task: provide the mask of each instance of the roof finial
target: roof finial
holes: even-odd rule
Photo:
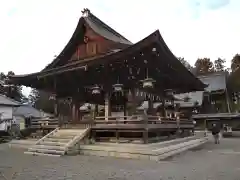
[[[81,11],[82,13],[83,18],[84,17],[88,17],[88,16],[90,12],[91,11],[87,8],[85,8]]]

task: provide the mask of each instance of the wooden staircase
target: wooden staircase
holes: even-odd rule
[[[29,148],[28,147],[28,151],[24,152],[26,154],[39,155],[52,156],[56,156],[58,157],[67,154],[74,149],[75,146],[89,134],[90,130],[90,128],[82,129],[61,129],[57,128],[36,142],[36,144]]]

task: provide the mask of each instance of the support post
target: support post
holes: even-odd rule
[[[126,117],[125,116],[127,116],[127,99],[126,94],[124,91],[124,95],[123,99],[124,97],[123,111],[124,115],[124,120],[126,120]]]
[[[75,121],[79,121],[79,107],[80,109],[79,104],[80,103],[76,103],[75,106]]]
[[[144,110],[144,117],[143,115],[144,119],[143,118],[144,122],[144,127],[143,136],[143,140],[144,144],[147,144],[148,142],[148,116],[146,110]]]
[[[137,105],[136,100],[136,94],[135,89],[131,89],[130,91],[131,95],[129,99],[127,100],[131,102],[129,103],[130,105],[130,110],[129,115],[131,115],[135,114],[137,106],[136,108]]]
[[[96,104],[95,103],[94,108],[93,120],[95,120],[96,116],[98,116],[98,104]]]
[[[54,114],[56,118],[58,116],[58,112],[57,99],[55,97],[54,104]]]
[[[74,123],[76,116],[76,108],[75,103],[73,103],[72,108],[72,120]]]
[[[225,93],[226,97],[226,101],[228,113],[231,113],[231,110],[229,101],[229,97],[227,87]]]
[[[165,98],[163,97],[161,98],[162,104],[162,116],[165,117],[166,117],[165,103]]]
[[[110,115],[111,117],[111,105],[110,101],[111,97],[110,99],[110,94],[111,93],[107,92],[105,94],[105,121],[108,121],[109,117]]]
[[[153,112],[153,100],[149,98],[148,101],[148,111],[149,115],[154,115],[152,114]]]

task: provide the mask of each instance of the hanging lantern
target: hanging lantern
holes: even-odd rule
[[[169,89],[165,91],[167,96],[173,96],[174,94],[173,90],[171,89]]]
[[[56,100],[56,94],[52,94],[49,98],[49,100]]]
[[[113,85],[113,91],[115,92],[119,92],[123,93],[123,84],[119,83],[120,80],[118,76],[117,83]],[[125,60],[126,62],[128,61],[126,60]]]
[[[149,78],[147,78],[141,81],[143,84],[143,88],[153,88],[154,85],[152,84],[157,81],[153,80],[155,79]]]
[[[152,48],[152,52],[156,52],[156,48],[154,48],[156,47]]]
[[[114,92],[123,92],[123,84],[114,84],[113,87]]]
[[[102,93],[101,92],[101,88],[97,85],[92,88],[92,94],[94,95]]]

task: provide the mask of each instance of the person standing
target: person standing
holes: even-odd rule
[[[220,142],[219,138],[220,139],[219,137],[220,131],[220,127],[216,124],[214,123],[212,126],[212,136],[213,134],[215,144],[219,144]]]

